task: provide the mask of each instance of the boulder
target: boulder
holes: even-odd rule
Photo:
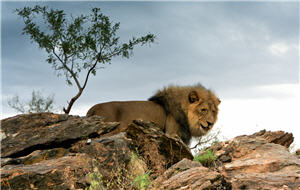
[[[27,155],[35,150],[40,150],[51,149],[55,147],[63,147],[68,148],[75,142],[79,141],[81,139],[86,139],[90,136],[99,135],[110,132],[112,130],[119,124],[115,123],[104,123],[101,117],[94,116],[89,118],[59,114],[43,113],[37,113],[35,114],[27,114],[5,119],[1,121],[2,125],[1,134],[2,138],[1,155],[2,158],[10,157],[15,158],[22,156]]]
[[[233,189],[296,189],[300,187],[300,161],[295,155],[290,153],[286,147],[291,143],[293,138],[291,134],[282,132],[283,131],[271,132],[262,131],[249,136],[244,135],[236,137],[234,139],[216,144],[210,148],[218,157],[223,164],[219,169],[220,171],[232,185]]]
[[[278,144],[286,147],[287,149],[293,143],[294,139],[293,135],[292,133],[288,133],[283,131],[277,131],[273,132],[264,130],[262,130],[258,132],[253,134],[252,136],[255,137],[255,136],[259,137],[259,136],[264,138],[267,142],[272,143]]]
[[[64,190],[71,189],[81,189],[87,186],[86,177],[89,174],[93,172],[92,163],[91,157],[85,154],[74,154],[55,159],[45,160],[34,164],[24,165],[7,165],[1,168],[1,189],[60,189]]]
[[[140,120],[136,120],[130,125],[126,131],[127,135],[133,142],[138,149],[137,150],[139,153],[148,164],[150,166],[152,174],[155,174],[155,178],[162,173],[168,168],[174,164],[185,158],[189,159],[193,159],[193,156],[190,151],[189,147],[184,144],[181,140],[182,139],[170,137],[163,133],[161,129],[154,123],[150,122],[145,122]]]
[[[199,162],[193,161],[187,159],[183,159],[183,160],[172,166],[157,179],[154,182],[153,189],[170,189],[174,190],[179,189],[189,190],[196,189],[223,189],[221,190],[231,189],[231,183],[226,181],[223,175],[218,172],[202,166]]]

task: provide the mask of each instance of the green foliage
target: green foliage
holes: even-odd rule
[[[54,97],[53,95],[46,98],[43,97],[39,91],[33,91],[32,94],[31,100],[25,103],[22,103],[19,98],[19,96],[15,96],[10,100],[8,101],[8,105],[12,108],[21,113],[32,113],[45,112],[49,112],[54,111],[53,109]]]
[[[112,172],[113,176],[115,176],[116,177],[110,180],[104,180],[102,175],[100,172],[96,171],[87,175],[90,179],[90,183],[89,187],[86,187],[85,190],[93,190],[108,189],[106,190],[115,189],[123,189],[135,187],[132,189],[146,190],[148,186],[149,186],[151,182],[149,173],[148,173],[141,175],[136,176],[133,180],[132,179],[132,176],[126,176],[129,174],[124,175],[120,168],[118,168],[118,170]],[[130,181],[126,180],[131,180],[131,184]]]
[[[84,189],[87,190],[93,190],[100,189],[104,189],[101,183],[102,183],[102,176],[98,171],[97,173],[93,172],[95,173],[91,173],[87,176],[89,176],[91,180],[90,182],[90,186]]]
[[[217,156],[209,149],[207,149],[203,154],[197,155],[194,157],[194,161],[198,161],[199,162],[204,166],[208,167],[213,166],[217,158]]]
[[[130,176],[132,180],[132,185],[136,188],[140,190],[145,190],[149,186],[151,182],[150,176],[151,170],[150,172],[147,168],[147,166],[143,160],[143,159],[139,152],[138,148],[137,148],[134,150],[136,151],[131,153],[131,159],[130,163],[131,171],[130,169],[131,176]]]
[[[116,34],[121,23],[112,23],[108,17],[101,13],[100,8],[92,8],[90,15],[82,15],[75,17],[71,16],[67,17],[63,10],[56,10],[46,7],[42,7],[37,5],[33,7],[25,7],[22,9],[16,9],[17,14],[24,19],[25,26],[22,33],[29,36],[32,42],[37,43],[40,48],[45,50],[48,54],[47,62],[57,71],[58,76],[64,75],[67,85],[73,85],[74,81],[78,89],[78,93],[69,101],[68,109],[63,110],[68,114],[74,102],[79,98],[86,86],[90,74],[96,75],[96,70],[99,68],[98,63],[106,64],[111,62],[113,57],[120,56],[128,58],[132,55],[134,47],[139,44],[142,45],[153,43],[155,38],[154,34],[148,34],[138,38],[134,37],[126,43],[120,43],[119,38]],[[82,84],[79,79],[79,73],[86,69],[86,74]]]
[[[150,185],[151,181],[150,178],[149,173],[144,173],[146,174],[136,176],[134,180],[133,181],[137,188],[141,190],[143,190],[148,189],[146,188]]]
[[[93,171],[86,175],[89,179],[89,187],[86,187],[85,190],[100,190],[129,189],[133,189],[146,190],[149,186],[151,182],[150,172],[140,171],[132,165],[123,163],[123,164],[119,163],[118,167],[112,168],[108,176],[103,175],[100,171],[101,165],[99,161],[93,160],[92,165],[93,163]],[[136,153],[132,152],[131,157],[131,162],[135,163],[140,161],[141,157]]]

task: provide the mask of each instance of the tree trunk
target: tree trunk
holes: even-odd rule
[[[82,89],[80,89],[76,96],[73,97],[69,103],[67,109],[63,108],[63,111],[66,113],[64,114],[69,114],[72,107],[75,101],[79,98],[83,91],[83,87]]]

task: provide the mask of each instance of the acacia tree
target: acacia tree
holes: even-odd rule
[[[98,64],[110,64],[113,57],[120,56],[128,58],[132,55],[134,47],[139,44],[142,45],[153,43],[155,38],[154,34],[148,34],[138,38],[134,37],[126,43],[120,43],[119,38],[116,33],[121,23],[112,23],[108,17],[101,13],[100,8],[92,8],[90,15],[82,15],[74,17],[72,15],[67,18],[64,10],[57,10],[47,7],[36,6],[32,8],[26,6],[22,9],[16,9],[17,14],[22,17],[25,24],[22,34],[29,35],[32,42],[37,43],[41,49],[45,49],[49,56],[46,60],[57,72],[58,76],[64,75],[68,85],[76,85],[78,90],[77,94],[68,102],[68,107],[62,110],[68,115],[74,103],[81,95],[87,84],[90,74],[96,75],[96,70],[100,68]],[[84,79],[80,81],[79,72],[85,71]]]

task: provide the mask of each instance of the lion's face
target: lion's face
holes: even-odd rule
[[[205,98],[199,98],[197,92],[193,91],[189,94],[189,103],[190,103],[187,110],[187,115],[190,127],[190,131],[193,136],[201,136],[206,134],[211,130],[217,119],[218,110],[218,106],[220,102],[220,100],[214,96],[208,96]]]

